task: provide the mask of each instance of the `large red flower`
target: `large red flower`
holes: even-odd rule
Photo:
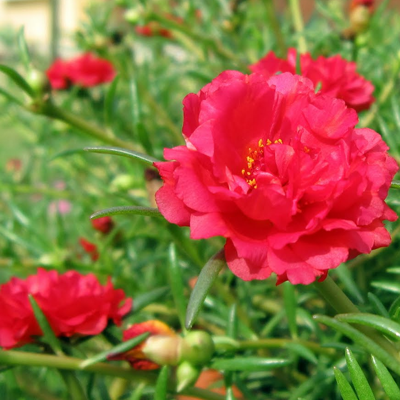
[[[110,279],[106,285],[101,285],[94,274],[82,275],[75,271],[69,271],[61,275],[56,271],[47,271],[43,268],[39,268],[36,275],[31,275],[25,280],[13,278],[7,283],[0,286],[0,302],[1,306],[0,321],[0,346],[7,349],[20,346],[33,341],[33,336],[42,334],[41,330],[36,321],[28,297],[28,293],[33,296],[46,316],[54,332],[58,336],[69,337],[73,335],[95,335],[101,333],[106,327],[109,320],[120,326],[122,317],[129,312],[132,306],[132,299],[126,298],[124,292],[120,289],[114,289]]]
[[[316,60],[312,59],[310,53],[300,55],[301,75],[310,79],[316,87],[320,84],[320,93],[344,100],[348,106],[360,111],[368,109],[374,101],[372,94],[374,90],[372,83],[368,81],[356,72],[356,64],[343,59],[340,55],[329,57],[320,56]],[[260,73],[268,78],[274,75],[278,72],[287,72],[296,73],[296,49],[289,49],[287,59],[280,59],[275,56],[274,52],[270,52],[262,59],[249,67],[254,72]]]
[[[388,147],[374,130],[356,129],[357,115],[353,109],[347,108],[342,100],[315,94],[313,84],[306,78],[286,73],[267,79],[261,74],[244,75],[235,71],[225,71],[196,94],[189,94],[184,100],[184,116],[183,133],[187,145],[164,150],[165,159],[175,161],[155,163],[165,183],[156,195],[158,207],[167,220],[181,226],[190,226],[192,239],[199,239],[220,236],[227,238],[225,249],[226,260],[233,273],[244,280],[265,279],[273,272],[278,275],[278,283],[287,280],[293,283],[311,284],[317,277],[325,277],[328,270],[360,253],[369,253],[372,249],[389,245],[391,238],[383,224],[383,220],[394,220],[398,217],[384,202],[392,179],[399,166],[387,153]]]
[[[71,85],[75,85],[83,87],[90,87],[112,81],[116,74],[113,65],[107,60],[99,58],[90,53],[86,53],[68,61],[58,59],[51,65],[47,71],[48,78],[53,89],[66,89]]]

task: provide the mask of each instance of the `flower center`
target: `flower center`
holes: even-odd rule
[[[272,144],[282,144],[282,140],[278,139],[273,142],[269,139],[266,140],[265,145],[263,139],[260,139],[256,148],[254,149],[251,147],[248,148],[248,154],[246,158],[247,164],[247,168],[242,169],[241,173],[248,184],[255,189],[257,188],[256,176],[262,171],[265,169],[264,152],[264,146],[268,146]]]

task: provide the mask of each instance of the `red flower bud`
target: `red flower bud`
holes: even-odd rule
[[[109,216],[105,216],[105,217],[96,218],[91,220],[92,225],[94,229],[105,234],[109,233],[113,228],[114,226],[114,221]]]
[[[80,237],[82,238],[79,238],[79,242],[85,252],[89,254],[92,260],[93,261],[97,261],[99,257],[99,255],[97,247],[95,244],[90,242],[84,238]]]

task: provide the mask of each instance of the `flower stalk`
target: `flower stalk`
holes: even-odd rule
[[[55,105],[51,101],[47,101],[39,105],[35,103],[30,106],[26,107],[29,111],[62,121],[78,129],[88,135],[104,143],[119,147],[125,148],[131,150],[138,150],[135,146],[130,143],[120,139],[87,122],[83,119]]]
[[[307,45],[304,34],[304,25],[300,7],[300,2],[297,0],[289,0],[289,3],[294,27],[296,32],[298,36],[298,48],[300,53],[302,54],[306,52],[307,52]]]

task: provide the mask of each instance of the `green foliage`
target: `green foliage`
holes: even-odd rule
[[[133,311],[124,321],[123,326],[158,318],[183,336],[192,328],[212,334],[216,352],[202,366],[183,365],[182,392],[201,399],[234,399],[238,389],[246,399],[315,400],[396,399],[400,398],[400,359],[397,352],[400,334],[399,221],[386,223],[394,241],[390,247],[357,257],[329,274],[360,310],[336,315],[311,286],[275,285],[275,280],[243,282],[225,268],[222,238],[192,241],[188,230],[163,221],[153,198],[161,182],[152,165],[163,158],[163,148],[185,144],[182,134],[182,100],[188,93],[197,92],[223,70],[235,69],[248,73],[248,66],[273,49],[283,57],[287,48],[305,44],[313,56],[338,54],[357,63],[357,70],[375,85],[376,105],[359,115],[359,126],[378,130],[389,145],[392,156],[400,160],[399,11],[388,11],[386,0],[377,7],[367,30],[352,40],[344,38],[349,22],[346,0],[317,1],[315,10],[298,30],[289,8],[275,10],[273,1],[191,1],[179,2],[123,0],[93,3],[75,36],[78,48],[109,59],[119,72],[113,83],[88,89],[73,87],[65,91],[36,90],[28,78],[32,68],[44,73],[51,61],[26,44],[22,28],[19,32],[0,31],[0,43],[7,48],[0,69],[0,155],[3,167],[0,171],[0,282],[34,273],[39,266],[64,272],[74,268],[82,273],[94,272],[103,283],[110,277],[114,285],[134,299]],[[164,367],[159,373],[131,371],[124,362],[106,361],[109,355],[145,340],[145,335],[121,345],[121,329],[111,325],[98,337],[56,338],[33,298],[36,318],[44,334],[40,345],[27,345],[19,351],[0,351],[0,391],[3,400],[65,399],[68,393],[87,399],[176,399],[176,367]],[[215,368],[223,373],[214,386],[226,386],[226,395],[191,387],[201,369]],[[171,38],[161,36],[141,37],[134,29],[150,22],[170,31]],[[93,230],[90,219],[113,215],[115,227],[108,235]],[[94,262],[78,244],[81,236],[96,244],[101,256]],[[400,182],[397,178],[392,184],[387,203],[398,213]],[[59,374],[61,359],[74,374]],[[60,355],[45,354],[48,365],[35,358],[46,352]],[[69,203],[69,212],[58,211]]]

